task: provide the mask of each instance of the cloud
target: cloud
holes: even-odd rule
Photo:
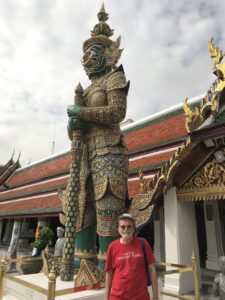
[[[55,152],[59,152],[68,148],[70,144],[66,133],[67,120],[66,109],[69,104],[73,103],[74,89],[80,81],[84,88],[90,84],[81,65],[82,49],[82,42],[90,36],[90,32],[97,21],[97,13],[103,1],[84,0],[37,0],[0,0],[0,99],[1,103],[0,120],[1,163],[5,163],[9,158],[14,147],[18,153],[22,149],[21,161],[24,166],[30,159],[34,162],[51,154],[54,126],[56,122]],[[106,10],[109,14],[109,24],[114,30],[114,38],[122,34],[122,46],[124,50],[121,60],[127,77],[131,82],[128,98],[127,118],[137,120],[181,102],[188,96],[193,97],[206,92],[213,80],[211,72],[211,62],[207,47],[208,40],[213,36],[217,44],[224,50],[225,46],[225,21],[223,13],[225,8],[224,1],[217,0],[213,2],[208,0],[201,1],[189,0],[176,1],[136,0],[132,1],[106,0],[105,4]]]

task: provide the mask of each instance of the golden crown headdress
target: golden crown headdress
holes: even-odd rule
[[[105,11],[104,4],[103,4],[97,16],[98,16],[99,23],[96,24],[91,32],[91,37],[84,42],[83,45],[83,51],[85,52],[88,48],[94,44],[100,44],[106,47],[105,53],[107,57],[107,59],[110,65],[115,66],[119,59],[123,50],[124,49],[119,49],[120,45],[121,37],[119,36],[116,41],[112,41],[110,38],[112,36],[114,32],[106,22],[108,19],[108,15]]]

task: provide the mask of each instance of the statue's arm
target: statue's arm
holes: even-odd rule
[[[126,112],[126,100],[127,98],[125,90],[112,90],[114,91],[109,91],[108,96],[108,105],[99,107],[80,107],[76,118],[69,118],[68,127],[67,125],[68,136],[70,140],[72,140],[73,130],[82,128],[82,124],[88,122],[94,123],[100,125],[105,125],[118,124],[125,118]]]
[[[108,104],[107,106],[95,107],[81,107],[78,116],[82,121],[88,122],[92,122],[96,124],[103,125],[117,124],[121,122],[125,117],[126,113],[127,99],[126,91],[123,89],[117,89],[113,90],[109,90],[107,94]]]

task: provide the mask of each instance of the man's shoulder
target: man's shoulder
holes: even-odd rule
[[[144,238],[136,236],[133,237],[135,243],[137,243],[141,244],[146,242],[146,240]]]

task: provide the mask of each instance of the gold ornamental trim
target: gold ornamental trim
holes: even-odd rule
[[[98,257],[99,260],[104,260],[105,262],[106,258],[106,252],[102,253],[103,252],[99,252]]]
[[[217,200],[221,200],[225,199],[225,186],[210,186],[208,187],[192,189],[177,189],[177,197],[178,201],[185,202],[199,201],[203,200],[204,201]]]
[[[188,182],[186,182],[182,188],[177,188],[177,196],[179,201],[185,201],[216,200],[225,199],[225,167],[223,163],[218,163],[214,157],[204,165],[194,176],[190,178]],[[225,149],[220,150],[224,155]]]
[[[79,249],[75,249],[75,257],[83,259],[95,258],[97,254],[95,250],[94,252],[92,249],[88,251],[89,250],[84,249],[84,250]]]
[[[191,151],[195,143],[191,142],[189,137],[188,137],[172,156],[169,161],[167,161],[163,167],[161,169],[154,177],[150,184],[154,188],[152,192],[152,197],[154,197],[154,193],[162,191],[164,194],[172,185],[173,176],[175,168],[179,165],[183,158],[188,155]]]

